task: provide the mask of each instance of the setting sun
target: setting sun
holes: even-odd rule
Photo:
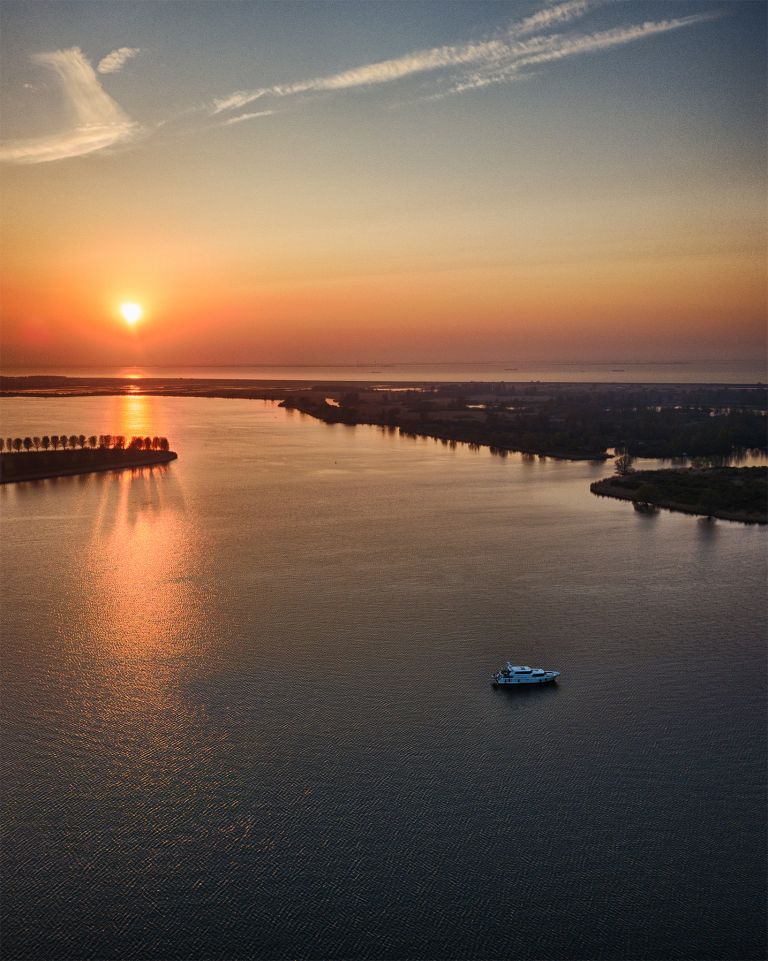
[[[141,318],[144,313],[140,304],[132,302],[123,302],[120,307],[120,312],[124,320],[130,326],[134,326]]]

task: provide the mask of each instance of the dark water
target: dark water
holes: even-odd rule
[[[6,402],[2,433],[167,433],[181,454],[169,469],[62,479],[0,488],[3,523],[3,957],[10,959],[480,958],[485,959],[756,959],[765,952],[766,783],[765,530],[665,513],[649,517],[587,491],[606,466],[504,458],[366,429],[327,426],[257,401],[117,398]],[[558,688],[494,692],[488,677],[506,658],[562,671]]]

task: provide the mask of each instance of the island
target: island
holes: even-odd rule
[[[0,438],[0,483],[4,484],[95,472],[121,470],[165,464],[177,458],[177,453],[171,450],[167,437],[134,437],[126,444],[125,437],[108,435],[92,435],[88,437],[81,434],[68,436],[50,435],[31,437]]]
[[[697,515],[747,523],[768,524],[768,467],[733,467],[699,468],[691,467],[682,469],[632,470],[591,483],[590,490],[597,495],[632,501],[636,508],[644,512],[653,512],[660,508]]]

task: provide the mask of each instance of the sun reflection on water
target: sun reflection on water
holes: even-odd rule
[[[113,423],[119,426],[119,433],[128,438],[135,436],[148,436],[161,435],[165,433],[160,422],[158,405],[153,402],[154,398],[139,394],[131,393],[113,397],[111,417]]]
[[[193,516],[184,510],[184,500],[171,471],[161,472],[150,468],[91,476],[100,489],[82,570],[76,632],[83,641],[72,653],[71,670],[79,672],[87,682],[79,686],[78,703],[70,706],[87,729],[102,732],[95,740],[113,780],[102,791],[153,791],[184,770],[200,772],[200,760],[189,755],[188,744],[219,740],[223,734],[205,724],[204,710],[184,693],[203,668],[210,648],[210,634],[205,629],[205,585],[201,572],[202,542]],[[125,429],[138,432],[150,423],[146,398],[119,398]],[[190,729],[201,727],[201,735],[190,739]],[[161,821],[172,812],[155,812]],[[185,803],[182,791],[178,803]]]

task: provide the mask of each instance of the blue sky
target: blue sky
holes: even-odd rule
[[[544,30],[533,23],[511,42],[529,43],[559,34],[564,42],[543,51],[543,62],[515,65],[505,73],[481,55],[466,65],[409,71],[389,82],[381,82],[372,68],[335,93],[345,98],[367,96],[372,109],[403,109],[411,100],[426,105],[430,97],[470,95],[477,110],[492,107],[497,86],[519,85],[513,96],[524,104],[537,95],[525,87],[566,88],[575,81],[591,99],[613,86],[620,89],[628,110],[637,98],[658,97],[659,109],[706,112],[719,123],[740,122],[747,138],[754,137],[760,102],[756,89],[765,68],[765,7],[760,3],[673,2],[652,3],[578,2],[551,4],[492,2],[295,3],[283,0],[269,3],[105,3],[7,3],[2,6],[5,127],[10,135],[39,129],[55,107],[33,96],[47,79],[31,58],[42,52],[79,47],[94,65],[117,48],[139,50],[134,60],[109,78],[109,91],[140,123],[174,122],[179,114],[233,93],[315,82],[386,61],[398,61],[448,45],[459,49],[505,40],[510,26],[538,16]],[[295,99],[329,91],[309,89],[287,97],[268,93],[258,99],[260,109],[297,109]],[[587,38],[607,34],[606,46],[590,51]],[[742,115],[732,117],[735,89],[742,89]],[[632,39],[631,31],[646,27],[647,39]],[[707,92],[703,110],[696,91]],[[719,98],[714,84],[725,86]]]

